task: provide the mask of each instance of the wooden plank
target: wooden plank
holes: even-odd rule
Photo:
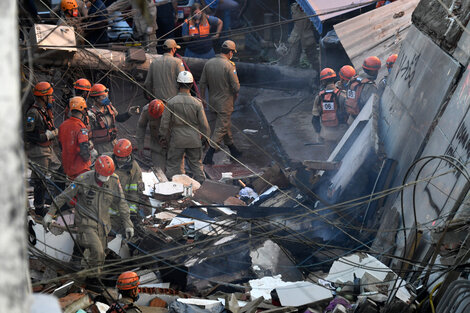
[[[306,160],[302,162],[304,166],[305,166],[309,169],[318,170],[336,170],[340,168],[341,162],[332,161],[312,160]]]
[[[153,167],[151,168],[160,183],[166,182],[170,181],[168,179],[160,167]]]

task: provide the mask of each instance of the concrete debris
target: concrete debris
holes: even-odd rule
[[[171,181],[176,183],[183,184],[184,187],[188,187],[191,186],[193,192],[197,191],[201,186],[201,184],[195,180],[184,174],[179,174],[181,175],[174,175],[171,180]]]
[[[331,291],[321,286],[316,285],[312,283],[306,282],[296,282],[286,286],[276,287],[275,289],[279,298],[280,302],[282,306],[288,306],[297,307],[318,302],[327,300],[333,298]]]
[[[57,298],[53,296],[45,294],[36,294],[36,293],[32,295],[32,300],[30,313],[45,313],[43,312],[52,313],[62,313],[62,310]]]

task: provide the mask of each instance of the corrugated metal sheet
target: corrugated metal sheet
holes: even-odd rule
[[[337,0],[333,1],[329,0],[295,0],[301,6],[303,10],[307,15],[311,15],[320,14],[337,10],[339,11],[328,14],[316,16],[311,18],[311,20],[318,31],[321,34],[323,30],[322,22],[329,19],[334,17],[357,9],[364,6],[359,6],[342,10],[339,9],[353,5],[357,5],[363,3],[370,2],[370,0],[358,0],[354,1],[350,0]]]
[[[372,55],[379,57],[383,65],[390,54],[396,53],[400,50],[401,42],[405,38],[411,24],[411,15],[420,0],[397,0],[397,1],[335,25],[334,28],[343,46],[351,61],[356,69],[361,69],[362,63],[365,58]],[[379,74],[379,78],[385,74],[386,70],[384,66]]]

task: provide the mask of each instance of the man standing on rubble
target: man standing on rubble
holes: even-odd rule
[[[56,212],[60,208],[66,203],[75,198],[76,202],[75,224],[78,230],[78,242],[81,248],[88,249],[90,253],[88,263],[92,267],[98,267],[103,265],[105,260],[105,250],[107,246],[107,236],[111,229],[111,224],[109,212],[110,207],[118,209],[127,239],[130,239],[134,234],[134,229],[130,217],[129,208],[125,199],[124,194],[119,181],[119,177],[114,173],[115,167],[112,158],[108,156],[102,155],[97,158],[95,165],[95,170],[91,170],[78,176],[62,193],[55,198],[49,211],[43,219],[43,226],[48,229]]]
[[[24,127],[24,131],[25,151],[28,158],[37,168],[32,168],[31,180],[34,190],[34,205],[36,214],[43,216],[46,214],[45,206],[45,195],[46,189],[44,179],[41,175],[48,175],[50,170],[56,170],[60,167],[60,163],[53,149],[53,140],[58,136],[58,130],[54,124],[54,117],[52,111],[53,95],[53,88],[49,82],[39,82],[34,86],[33,93],[35,101],[26,112]]]
[[[213,156],[216,150],[218,150],[222,142],[229,148],[231,156],[237,158],[241,156],[242,152],[235,147],[233,140],[231,128],[231,115],[234,109],[234,103],[238,94],[240,87],[235,65],[231,60],[235,52],[237,52],[235,43],[231,40],[227,40],[222,44],[221,53],[205,63],[200,82],[201,98],[205,99],[206,86],[209,90],[209,104],[211,112],[215,112],[216,116],[215,126],[210,143],[210,147],[207,152],[204,159],[204,164],[214,164],[213,160]]]
[[[137,133],[136,131],[138,153],[141,158],[143,158],[144,145],[147,126],[150,128],[150,148],[153,167],[159,167],[164,172],[166,169],[167,148],[162,146],[158,137],[161,121],[161,117],[164,111],[164,102],[158,99],[155,99],[143,107],[137,126]]]
[[[325,68],[320,73],[320,77],[321,89],[314,101],[312,112],[313,117],[312,120],[313,127],[319,136],[320,141],[325,140],[334,142],[339,141],[346,131],[348,127],[347,123],[347,115],[345,111],[345,99],[340,90],[335,86],[336,76],[337,78],[335,71],[330,68]]]
[[[161,99],[165,101],[174,96],[178,93],[178,86],[176,82],[179,73],[185,69],[182,61],[174,56],[177,50],[181,48],[174,39],[167,39],[164,43],[164,47],[165,53],[160,57],[153,60],[148,71],[144,85],[147,91],[153,93],[149,96],[146,91],[147,99],[154,98]]]
[[[384,91],[387,84],[388,77],[398,56],[397,54],[393,54],[389,56],[386,61],[387,73],[380,81],[378,85],[378,96],[381,97]]]
[[[92,105],[93,105],[89,111],[89,118],[91,129],[91,135],[90,137],[98,154],[102,154],[106,152],[111,152],[116,142],[117,131],[116,122],[125,122],[132,116],[140,113],[140,106],[133,106],[129,107],[128,111],[124,113],[119,113],[112,104],[108,96],[109,91],[103,84],[96,84],[91,87],[89,98]]]
[[[183,158],[185,158],[192,173],[194,179],[202,184],[205,179],[202,163],[202,141],[205,141],[210,135],[210,130],[202,103],[199,99],[191,96],[190,91],[194,80],[192,74],[187,71],[183,71],[178,74],[177,82],[179,86],[179,93],[168,101],[167,106],[163,113],[161,124],[159,131],[160,140],[164,143],[168,140],[168,145],[167,168],[166,172],[168,179],[177,174],[184,174],[181,168]],[[170,139],[165,137],[170,130]]]
[[[381,60],[375,56],[372,56],[365,59],[362,66],[364,73],[361,74],[355,77],[351,80],[347,91],[346,110],[350,117],[347,124],[351,124],[372,95],[377,94],[377,87],[375,81],[381,66]]]
[[[91,157],[88,133],[88,130],[84,122],[87,117],[87,106],[84,98],[77,96],[70,99],[69,104],[71,115],[71,117],[64,121],[59,128],[59,133],[58,137],[62,152],[62,163],[64,171],[68,178],[72,180],[76,178],[78,175],[90,170],[91,162]]]

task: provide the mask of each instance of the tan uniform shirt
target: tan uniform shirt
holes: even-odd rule
[[[139,202],[140,198],[140,194],[144,189],[144,185],[142,177],[142,171],[140,167],[136,161],[132,160],[131,165],[122,167],[121,168],[116,166],[115,172],[119,177],[120,182],[126,198],[128,201],[135,202]],[[136,211],[137,207],[137,203],[131,203],[129,204],[131,211]]]
[[[210,130],[204,110],[203,106],[200,100],[191,96],[190,94],[180,92],[179,94],[169,100],[166,108],[163,113],[161,124],[159,131],[160,134],[166,134],[170,129],[170,137],[169,146],[176,148],[197,148],[202,146],[201,140],[201,136],[198,130],[207,136],[210,136]]]
[[[316,116],[320,116],[321,114],[320,99],[319,95],[316,95],[313,106],[312,111],[312,115]],[[345,110],[345,100],[346,100],[343,92],[341,92],[337,97],[338,103],[337,114]],[[329,83],[331,84],[326,85],[324,89],[327,90],[334,90],[337,86],[333,83]]]
[[[164,55],[156,59],[152,62],[148,71],[146,79],[144,83],[146,89],[154,94],[152,97],[163,100],[166,100],[174,96],[178,93],[177,77],[180,71],[184,71],[184,67],[182,61],[179,59],[170,55],[169,53],[165,53]]]
[[[200,82],[200,87],[202,98],[205,99],[205,90],[207,86],[209,90],[209,102],[211,109],[221,113],[232,113],[235,99],[240,89],[240,85],[237,74],[235,64],[224,56],[219,54],[207,61],[204,67]]]
[[[75,224],[79,229],[85,227],[98,228],[100,224],[104,225],[106,233],[110,232],[111,224],[109,210],[112,207],[118,209],[122,221],[125,228],[133,227],[130,217],[129,208],[125,199],[124,194],[118,176],[114,174],[100,187],[96,181],[95,176],[95,171],[91,170],[78,176],[61,194],[56,197],[48,213],[54,215],[58,209],[75,197],[77,201],[75,220]]]
[[[150,148],[152,152],[160,152],[161,149],[156,148],[160,146],[158,137],[160,124],[161,124],[161,117],[157,119],[149,115],[148,110],[149,105],[148,104],[143,107],[142,112],[140,116],[138,121],[136,134],[137,140],[137,146],[140,152],[144,147],[144,143],[147,126],[148,125],[150,129]]]
[[[373,83],[366,83],[363,88],[360,95],[358,103],[359,109],[362,110],[362,109],[369,99],[373,94],[377,94],[378,90],[375,81],[375,77],[370,76],[364,73],[363,73],[359,75],[359,77],[368,79]]]

